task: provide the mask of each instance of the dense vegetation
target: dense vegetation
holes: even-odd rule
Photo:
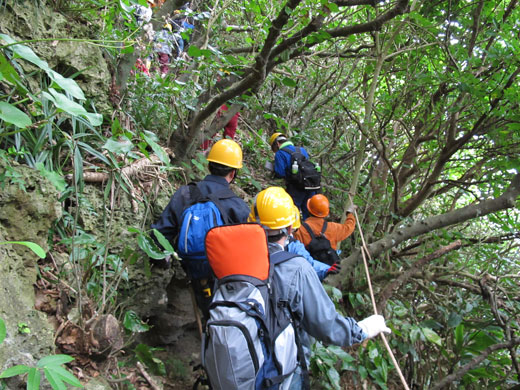
[[[86,181],[103,182],[105,198],[104,217],[109,227],[114,192],[125,191],[147,210],[152,198],[141,184],[140,166],[151,160],[156,174],[184,181],[202,176],[205,160],[199,149],[200,142],[223,125],[214,116],[223,102],[242,112],[237,139],[244,149],[246,164],[238,183],[250,197],[269,184],[275,184],[261,168],[272,156],[266,141],[273,132],[282,131],[307,148],[322,167],[325,183],[324,192],[332,200],[333,216],[339,219],[352,199],[359,207],[360,228],[343,246],[343,272],[331,283],[344,294],[337,306],[356,318],[372,313],[361,253],[362,237],[366,241],[378,310],[386,316],[394,333],[388,340],[410,388],[512,388],[520,383],[520,365],[518,361],[520,294],[520,214],[518,210],[520,190],[519,34],[520,11],[517,0],[376,1],[372,0],[192,1],[194,31],[183,32],[187,56],[173,60],[166,78],[153,71],[150,77],[132,68],[136,59],[148,57],[154,50],[132,14],[132,1],[86,1],[48,2],[68,20],[91,26],[89,36],[41,37],[58,43],[72,38],[102,46],[114,79],[109,94],[113,107],[96,113],[96,96],[86,96],[74,80],[81,80],[81,69],[71,74],[53,69],[35,51],[37,42],[3,33],[0,37],[0,157],[7,167],[0,182],[18,183],[15,160],[37,169],[56,185],[66,203],[78,206],[56,223],[55,232],[69,251],[77,291],[84,291],[99,312],[121,314],[116,292],[127,276],[124,266],[135,261],[135,247],[113,252],[109,232],[87,232],[79,214],[91,211],[83,196]],[[400,380],[382,343],[375,339],[351,352],[316,344],[312,369],[324,388],[340,388],[340,375],[357,384],[367,381],[378,388],[396,388]],[[161,257],[147,239],[150,212],[133,236],[150,256]],[[180,2],[168,1],[154,9],[152,24],[157,31]],[[142,324],[126,312],[126,325],[135,331]],[[83,293],[75,300],[81,311]],[[44,7],[45,1],[33,1],[35,7]],[[9,1],[0,4],[8,13]]]

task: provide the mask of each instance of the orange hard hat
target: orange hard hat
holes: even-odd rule
[[[317,217],[326,217],[329,213],[329,202],[326,196],[322,194],[316,194],[310,198],[307,202],[307,208],[311,214]]]

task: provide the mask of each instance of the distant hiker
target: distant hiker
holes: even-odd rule
[[[225,139],[230,139],[234,140],[238,124],[238,120],[240,116],[239,111],[233,115],[226,125],[224,126],[223,137]],[[224,103],[218,110],[216,115],[216,119],[222,117],[228,110],[228,106]],[[212,142],[212,139],[207,139],[202,143],[201,147],[203,151],[207,151],[210,146]],[[216,135],[215,134],[212,138]]]
[[[302,224],[302,226],[295,235],[295,238],[302,242],[314,258],[318,260],[331,265],[339,261],[339,257],[336,251],[338,243],[351,235],[355,228],[356,220],[353,213],[357,206],[352,205],[348,208],[345,221],[343,224],[332,222],[328,222],[324,219],[329,215],[329,200],[324,194],[316,194],[308,200],[307,207],[311,215]]]
[[[203,314],[207,319],[207,308],[211,300],[213,281],[210,268],[204,252],[204,238],[208,228],[215,224],[220,225],[230,223],[237,223],[246,222],[249,212],[249,208],[246,203],[230,190],[229,185],[234,179],[238,169],[242,168],[242,151],[239,145],[231,140],[221,140],[213,145],[207,157],[210,174],[201,181],[180,187],[174,194],[158,220],[151,227],[161,232],[173,245],[179,255],[183,259],[182,265],[191,280],[197,303]]]
[[[183,53],[185,46],[185,41],[182,34],[190,30],[194,29],[195,26],[189,22],[189,14],[193,12],[187,5],[183,5],[179,10],[174,10],[174,15],[169,21],[173,29],[175,40],[176,55],[175,56],[176,58],[180,57]]]
[[[153,13],[151,8],[150,7],[137,4],[134,9],[134,16],[138,25],[142,26],[145,24],[150,22]],[[153,5],[153,1],[152,0],[148,0],[148,5],[152,6]]]
[[[172,30],[172,26],[170,23],[166,23],[160,31],[156,32],[154,39],[154,50],[157,54],[159,65],[160,72],[164,77],[169,71],[169,66],[174,48],[177,46],[176,39],[173,34]]]
[[[319,165],[312,163],[306,150],[302,147],[295,147],[291,141],[288,141],[286,136],[281,133],[274,133],[270,138],[269,143],[273,152],[275,153],[274,170],[275,177],[285,178],[286,189],[293,199],[296,206],[301,210],[303,219],[306,219],[309,215],[307,208],[307,200],[319,191],[321,187],[321,175]]]
[[[265,245],[265,235],[254,237],[242,232],[234,234],[248,243],[247,249],[237,256],[242,262],[225,262],[229,258],[235,258],[234,245],[228,241],[231,235],[217,234],[221,231],[234,231],[235,226],[218,227],[210,231],[207,238],[208,255],[221,287],[211,306],[202,358],[213,389],[309,389],[309,381],[307,368],[301,345],[310,348],[309,335],[323,342],[340,346],[349,346],[375,336],[382,332],[391,333],[381,315],[373,315],[359,322],[349,317],[344,317],[338,313],[310,264],[303,257],[284,252],[285,243],[292,230],[295,221],[294,204],[288,193],[282,187],[270,187],[258,194],[250,210],[267,234],[268,249],[272,270],[266,271],[259,258],[264,251],[261,244]],[[270,281],[271,288],[260,294],[262,282]],[[222,245],[208,243],[216,232]],[[270,364],[273,359],[279,363],[273,373]],[[240,230],[245,229],[250,225],[237,225]],[[282,326],[271,328],[272,322]],[[250,275],[249,279],[242,278],[242,274]],[[267,348],[262,348],[261,343],[268,343]],[[220,247],[227,243],[228,247],[224,250]],[[213,247],[220,252],[213,254]],[[255,261],[248,261],[251,256]],[[277,321],[272,321],[275,315]]]

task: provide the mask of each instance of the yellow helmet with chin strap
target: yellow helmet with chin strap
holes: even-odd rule
[[[291,197],[282,187],[270,187],[258,193],[251,207],[251,211],[249,215],[248,221],[253,222],[257,222],[269,229],[272,230],[282,229],[293,225],[296,220],[295,206]]]
[[[226,166],[239,169],[242,168],[242,160],[243,156],[241,147],[234,141],[230,139],[223,139],[216,142],[212,147],[208,154],[207,159],[208,161],[217,163]]]

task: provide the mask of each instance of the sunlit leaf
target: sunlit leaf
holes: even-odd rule
[[[2,244],[15,244],[22,245],[27,247],[31,250],[38,256],[41,258],[45,258],[46,256],[46,252],[37,244],[32,242],[24,241],[3,241],[5,242],[0,242],[0,246]]]
[[[0,374],[0,378],[6,378],[18,375],[27,373],[30,369],[31,368],[24,365],[16,365],[5,370]]]
[[[40,387],[41,375],[40,371],[37,368],[33,367],[29,369],[27,380],[27,390],[38,390]]]
[[[14,106],[4,101],[0,101],[0,119],[8,123],[14,124],[16,126],[20,128],[24,128],[32,124],[30,117],[22,111]]]

